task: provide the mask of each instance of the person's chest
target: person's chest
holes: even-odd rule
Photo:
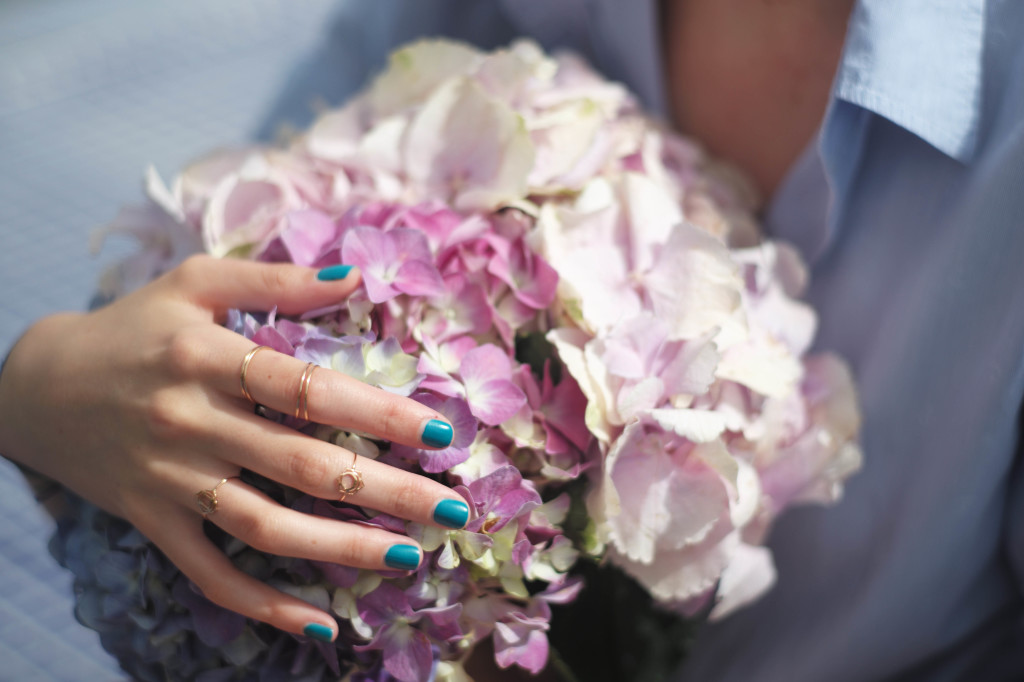
[[[701,141],[714,153],[732,161],[751,176],[765,198],[770,196],[821,124],[845,36],[851,0],[828,3],[793,0],[786,2],[764,2],[760,0],[663,0],[660,4],[665,83],[673,123],[680,131]]]

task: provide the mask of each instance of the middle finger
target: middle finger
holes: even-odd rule
[[[396,395],[329,368],[321,367],[311,375],[305,373],[307,363],[269,348],[250,356],[246,371],[246,384],[252,400],[284,414],[292,414],[301,405],[311,421],[373,434],[383,439],[415,447],[446,448],[453,439],[453,427],[437,412],[411,399]],[[240,370],[243,359],[255,346],[253,342],[227,329],[219,328],[212,331],[218,338],[211,338],[203,355],[204,365],[203,372],[222,392],[239,397],[243,396]]]

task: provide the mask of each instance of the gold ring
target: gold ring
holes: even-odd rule
[[[346,497],[357,493],[364,488],[364,482],[362,474],[356,467],[357,455],[353,452],[353,457],[352,464],[337,477],[335,482],[340,496],[339,501],[344,502]]]
[[[204,519],[216,512],[219,504],[218,496],[217,492],[219,487],[231,479],[239,479],[241,476],[232,476],[221,479],[213,488],[201,490],[195,494],[196,503]]]
[[[255,405],[256,402],[248,388],[247,379],[247,372],[250,364],[254,356],[260,351],[265,349],[272,350],[269,346],[260,345],[251,349],[244,358],[241,367],[240,376],[240,380],[243,396]]]
[[[314,362],[308,362],[300,379],[300,383],[294,415],[295,418],[299,418],[301,414],[303,420],[309,421],[308,402],[308,398],[309,388],[313,374],[318,367]]]

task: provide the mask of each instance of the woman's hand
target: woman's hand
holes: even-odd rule
[[[265,552],[360,567],[415,569],[423,551],[410,538],[381,530],[304,514],[281,506],[235,477],[244,468],[322,499],[339,499],[337,479],[357,460],[351,452],[256,416],[240,385],[240,365],[254,343],[218,325],[230,308],[295,314],[337,303],[358,287],[358,271],[336,280],[345,270],[318,271],[293,265],[272,265],[197,256],[131,295],[93,313],[54,315],[35,324],[14,347],[0,381],[0,452],[56,480],[103,509],[133,522],[211,599],[222,606],[287,631],[329,640],[337,636],[334,617],[241,573],[204,535],[196,493],[215,489],[215,509],[207,518],[230,534]],[[451,439],[451,426],[429,408],[322,367],[312,375],[306,390],[310,420],[364,432],[407,445],[445,447]],[[439,482],[359,457],[356,465],[366,487],[346,500],[420,523],[461,527],[468,518],[468,505]],[[295,411],[306,363],[269,350],[253,354],[245,374],[254,401],[287,414]]]

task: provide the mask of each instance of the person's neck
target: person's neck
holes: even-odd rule
[[[766,199],[771,196],[818,128],[826,108],[854,0],[661,0],[665,70],[672,121],[681,132],[699,139],[712,153],[732,162],[748,173]]]

